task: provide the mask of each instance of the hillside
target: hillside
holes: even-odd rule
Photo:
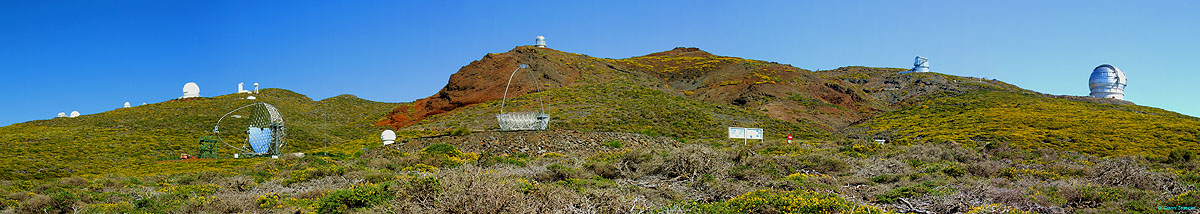
[[[1118,100],[1042,94],[1000,81],[935,73],[898,74],[905,69],[852,66],[816,72],[778,63],[716,55],[696,48],[681,48],[624,59],[600,58],[525,45],[504,53],[490,53],[460,69],[437,94],[409,103],[381,103],[344,95],[317,101],[284,89],[265,89],[252,101],[239,94],[176,100],[72,118],[33,121],[0,128],[0,141],[9,146],[0,152],[0,213],[707,213],[1173,213],[1164,207],[1200,207],[1200,156],[1196,156],[1200,119]],[[257,101],[278,106],[288,125],[289,152],[306,152],[305,156],[175,161],[179,153],[194,153],[197,139],[208,134],[217,117],[230,110]],[[497,131],[496,119],[506,79],[519,64],[529,64],[532,72],[516,74],[504,111],[545,111],[552,116],[549,131]],[[725,126],[764,127],[765,141],[745,141],[725,138]],[[380,129],[395,129],[400,136],[394,145],[379,144]],[[797,136],[795,143],[782,140],[788,134]]]
[[[257,102],[264,102],[276,106],[286,119],[289,148],[284,152],[298,152],[324,147],[326,142],[341,144],[352,140],[373,138],[379,134],[370,124],[381,119],[387,110],[399,104],[374,102],[348,95],[342,95],[315,102],[306,96],[282,89],[265,89],[256,94],[257,100],[246,100],[244,94],[235,94],[206,98],[189,98],[120,109],[74,118],[58,118],[26,122],[0,128],[0,142],[6,142],[6,147],[0,154],[0,179],[24,179],[106,174],[115,169],[146,167],[161,159],[177,159],[180,153],[196,154],[198,139],[209,134],[220,116],[238,107]],[[228,156],[236,150],[222,145],[218,153]]]
[[[860,125],[870,129],[867,133],[890,138],[895,142],[909,144],[926,142],[941,143],[953,142],[976,144],[987,142],[1008,142],[1027,148],[1051,148],[1107,156],[1138,155],[1166,156],[1171,150],[1184,149],[1195,151],[1200,147],[1200,119],[1156,108],[1133,105],[1107,104],[1068,100],[1038,94],[1003,91],[983,90],[960,94],[948,94],[925,100],[908,107],[881,115]]]
[[[720,105],[736,106],[762,112],[774,119],[829,131],[837,131],[854,123],[893,109],[900,100],[915,98],[949,88],[965,90],[986,87],[1017,90],[1003,83],[986,82],[976,83],[944,81],[934,87],[925,79],[896,75],[897,69],[850,67],[827,72],[814,72],[778,63],[714,55],[695,48],[676,48],[672,50],[624,59],[597,58],[550,49],[522,46],[505,53],[490,54],[464,67],[450,77],[448,84],[436,94],[393,110],[388,119],[377,124],[400,128],[415,124],[427,117],[453,111],[465,107],[502,98],[505,82],[518,64],[529,64],[537,80],[544,87],[537,87],[524,72],[513,79],[510,97],[551,89],[623,80],[632,85],[655,90],[679,97]],[[901,88],[895,92],[902,93],[885,98],[872,96],[851,84],[856,78],[873,72],[880,81]]]
[[[534,98],[545,97],[554,129],[595,131],[648,132],[683,138],[721,138],[724,126],[768,127],[768,137],[780,138],[788,134],[808,136],[840,136],[889,139],[905,143],[938,142],[1011,142],[1026,148],[1051,148],[1105,155],[1127,152],[1159,156],[1168,154],[1167,146],[1198,145],[1194,130],[1196,118],[1118,100],[1045,95],[996,80],[931,73],[898,74],[905,69],[854,66],[822,71],[811,71],[777,63],[715,55],[695,48],[681,48],[624,59],[597,58],[550,49],[522,46],[505,53],[490,54],[460,69],[437,94],[394,109],[388,118],[376,124],[408,130],[442,130],[461,128],[483,130],[496,128],[494,119],[507,75],[520,64],[529,64],[540,87],[524,72],[516,75],[510,90],[511,106],[519,108]],[[1119,130],[1096,129],[1094,124],[1117,125]],[[985,91],[1005,97],[978,96]],[[1079,109],[1105,109],[1102,114]],[[1012,124],[1022,120],[1041,124]],[[1036,94],[1028,96],[1010,96],[1006,94]],[[945,106],[921,111],[912,109]],[[977,114],[959,114],[967,109]],[[1200,147],[1187,146],[1196,152]]]

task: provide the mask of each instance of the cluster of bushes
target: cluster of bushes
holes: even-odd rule
[[[693,205],[690,211],[704,213],[845,213],[862,214],[888,213],[884,210],[870,205],[864,205],[848,202],[844,199],[832,194],[826,194],[805,190],[782,191],[776,190],[760,190],[747,193],[723,202]]]
[[[464,152],[452,144],[432,144],[422,147],[378,147],[356,155],[316,155],[268,159],[239,171],[182,173],[134,177],[117,176],[0,182],[0,209],[28,212],[170,212],[305,212],[328,213],[371,212],[554,212],[559,211],[617,213],[653,211],[671,212],[762,213],[875,213],[895,211],[1018,213],[1022,210],[1040,212],[1163,212],[1159,206],[1195,206],[1200,200],[1184,177],[1200,166],[1200,160],[1188,159],[1186,152],[1176,152],[1175,158],[1104,158],[1078,153],[1049,150],[1027,150],[997,142],[981,145],[951,144],[896,145],[853,140],[791,144],[743,144],[722,140],[700,139],[691,144],[655,149],[627,149],[594,153],[497,154]]]

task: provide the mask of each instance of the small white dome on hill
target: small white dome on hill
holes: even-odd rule
[[[132,105],[128,102],[125,102],[123,106],[123,108],[130,108],[131,106]]]
[[[189,82],[184,85],[183,90],[183,95],[179,98],[185,98],[200,97],[200,90],[197,84],[193,82]]]
[[[545,37],[540,35],[536,37],[535,43],[535,47],[544,48],[546,47],[546,44]]]
[[[74,118],[80,116],[81,114],[77,111],[72,111],[69,116],[70,118]]]
[[[391,130],[386,130],[382,132],[381,137],[382,142],[383,140],[383,145],[388,145],[393,143],[396,139],[396,134]]]
[[[67,114],[64,112],[59,112],[57,115],[57,117],[61,118],[63,117],[67,117]]]

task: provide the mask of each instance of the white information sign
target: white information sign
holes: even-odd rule
[[[728,128],[728,132],[729,138],[731,138],[744,139],[746,135],[746,130],[745,128],[735,127],[730,127]]]
[[[732,127],[728,127],[728,134],[729,138],[742,139],[748,140],[749,139],[755,139],[764,140],[764,133],[763,129],[759,128],[750,128]]]
[[[745,138],[750,139],[763,139],[763,129],[759,128],[747,128],[745,132]]]

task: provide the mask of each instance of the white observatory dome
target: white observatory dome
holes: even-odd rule
[[[383,140],[383,145],[387,145],[392,144],[396,140],[396,136],[393,130],[386,130],[382,132],[381,137],[382,142]]]
[[[63,117],[67,117],[67,114],[65,112],[61,112],[57,114],[57,117],[61,118]]]
[[[128,102],[125,102],[123,106],[123,108],[130,108],[131,106],[132,105]]]
[[[1127,84],[1127,80],[1125,74],[1120,69],[1108,64],[1102,64],[1094,69],[1089,78],[1090,96],[1098,98],[1109,98],[1123,100],[1124,90]]]
[[[72,111],[69,116],[70,118],[74,118],[80,116],[80,113],[77,111]]]
[[[184,85],[183,90],[183,95],[179,98],[185,98],[200,97],[199,92],[200,94],[200,90],[197,84],[193,82],[189,82]]]
[[[540,35],[536,37],[535,46],[535,47],[544,48],[546,47],[545,37]]]
[[[899,73],[903,74],[908,73],[927,72],[930,72],[930,68],[929,64],[928,59],[924,57],[916,56],[914,60],[913,68],[909,70],[901,72]]]

